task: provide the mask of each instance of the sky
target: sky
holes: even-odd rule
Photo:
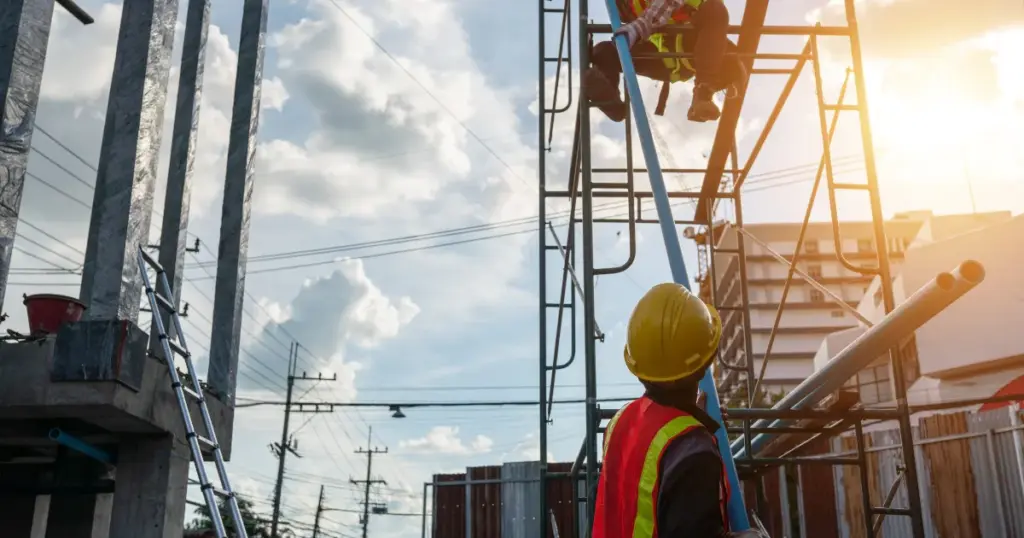
[[[301,343],[299,370],[338,380],[295,383],[299,401],[374,402],[537,399],[537,166],[537,12],[532,3],[473,0],[277,0],[270,9],[258,144],[239,382],[239,403],[282,399],[289,343]],[[1024,209],[1024,74],[1012,66],[1024,65],[1024,9],[1017,0],[991,0],[967,10],[953,0],[859,0],[858,7],[866,65],[865,75],[885,215],[923,208],[943,213]],[[360,490],[348,480],[365,478],[366,458],[353,451],[373,445],[389,452],[374,458],[373,476],[388,481],[373,492],[393,513],[420,514],[422,485],[432,474],[538,457],[537,408],[406,409],[406,419],[393,419],[385,409],[339,410],[328,414],[292,415],[291,430],[303,457],[288,459],[283,517],[301,530],[312,523],[320,485],[326,488],[326,528],[339,536],[357,535]],[[23,293],[76,293],[85,241],[121,10],[119,2],[83,0],[96,23],[84,28],[59,9],[54,19],[23,203],[6,311],[12,327],[25,326],[23,308],[13,306]],[[242,3],[218,2],[212,9],[189,230],[202,246],[187,258],[183,298],[190,306],[185,330],[204,372],[210,340],[214,269]],[[743,211],[747,222],[798,221],[803,214],[822,146],[812,76],[808,70],[798,83],[746,184]],[[658,227],[640,226],[636,263],[626,273],[597,279],[596,318],[607,337],[597,351],[599,397],[633,397],[640,391],[621,362],[623,326],[633,303],[653,284],[670,278]],[[281,407],[255,406],[237,409],[230,473],[238,488],[267,514],[277,463],[267,446],[281,438]],[[652,119],[663,166],[702,167],[716,127],[685,122],[690,88],[676,85],[665,116]],[[752,82],[738,132],[741,157],[748,155],[782,88],[784,77],[765,75]],[[771,4],[768,24],[843,23],[842,1],[796,0]],[[549,434],[551,459],[571,461],[583,437],[583,407],[556,405]],[[546,167],[547,187],[565,189],[576,100],[557,117]],[[859,125],[848,113],[838,130],[832,149],[844,181],[864,178]],[[623,128],[593,114],[594,166],[622,166],[625,161]],[[834,101],[850,61],[847,41],[821,40],[825,99]],[[629,253],[622,226],[598,225],[595,232],[595,261],[600,266],[619,265]],[[418,516],[372,516],[373,536],[396,538],[419,536]],[[182,0],[163,132],[170,132],[186,3]],[[582,360],[559,373],[557,399],[582,396]],[[151,239],[158,238],[170,135],[164,134]],[[867,219],[866,199],[839,196],[841,217]],[[799,52],[801,38],[764,38],[763,51]],[[548,17],[547,55],[554,55],[558,18]],[[701,178],[669,178],[671,188],[697,188]],[[684,239],[684,254],[691,273],[696,267],[695,249]],[[603,2],[590,2],[591,18],[607,21]],[[742,18],[743,1],[727,1],[735,24]],[[652,106],[658,87],[644,82],[644,99]],[[814,205],[815,220],[828,218],[827,202]],[[543,81],[550,93],[556,84],[552,65]],[[557,283],[557,260],[549,261],[548,280]],[[717,218],[733,218],[734,210],[723,203]],[[559,236],[565,238],[566,221],[556,221]],[[684,216],[693,210],[685,203],[675,210]]]

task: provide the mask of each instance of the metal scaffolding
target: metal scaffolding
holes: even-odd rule
[[[539,0],[539,123],[538,127],[539,333],[540,514],[548,509],[543,480],[558,473],[548,473],[547,448],[552,398],[558,372],[574,363],[577,346],[577,309],[582,307],[583,360],[585,371],[586,435],[571,474],[586,510],[577,510],[580,537],[590,535],[599,469],[598,449],[602,423],[616,411],[597,406],[596,343],[603,338],[595,323],[594,289],[596,276],[625,272],[636,260],[636,224],[660,223],[674,281],[689,287],[689,276],[683,263],[676,224],[698,226],[705,243],[700,264],[710,279],[702,295],[725,315],[741,316],[743,361],[717,365],[745,376],[746,408],[721,410],[711,371],[700,386],[708,396],[708,413],[720,421],[724,410],[730,423],[719,430],[719,441],[735,496],[728,513],[734,530],[750,527],[737,476],[757,482],[764,470],[792,464],[859,465],[868,537],[876,536],[874,516],[897,515],[910,517],[913,536],[923,538],[924,528],[904,370],[897,343],[977,284],[984,275],[979,264],[966,263],[952,273],[943,273],[896,309],[877,177],[854,0],[845,0],[846,26],[765,26],[768,0],[747,0],[741,25],[730,27],[730,33],[738,36],[736,52],[752,77],[782,75],[789,77],[746,162],[740,167],[734,136],[747,90],[747,79],[727,98],[705,169],[661,168],[625,38],[615,38],[623,68],[627,104],[634,112],[625,119],[626,168],[593,168],[591,161],[591,122],[583,79],[579,80],[579,100],[566,190],[549,189],[546,159],[557,116],[572,109],[572,64],[573,21],[590,21],[587,2]],[[823,368],[771,409],[753,409],[772,345],[757,372],[753,360],[745,249],[748,239],[743,220],[741,189],[808,61],[813,67],[819,121],[824,150],[800,235],[802,241],[822,176],[826,177],[837,257],[845,269],[879,278],[886,316]],[[874,506],[868,494],[863,420],[894,420],[900,426],[908,507]],[[872,268],[852,264],[843,253],[835,192],[852,189],[868,194],[877,260]],[[840,183],[834,180],[830,145],[841,111],[858,114],[867,181],[860,183]],[[865,409],[838,390],[855,372],[887,354],[897,401],[895,407]],[[824,95],[818,41],[823,35],[848,38],[852,61],[836,104],[828,103]],[[616,268],[594,266],[594,223],[620,223],[628,226],[628,259]],[[811,443],[853,430],[858,443],[856,457],[797,457]],[[716,296],[714,259],[717,254],[734,256],[738,267],[739,302]],[[578,68],[585,70],[594,35],[608,34],[620,24],[613,0],[606,0],[612,24],[588,24],[576,30]],[[734,207],[736,248],[719,248],[714,216],[722,199]],[[807,36],[808,42],[797,54],[759,53],[761,35]],[[702,174],[704,182],[699,192],[667,190],[662,174]],[[564,244],[551,224],[550,202],[567,202],[570,218]],[[625,216],[595,217],[594,198],[626,200]],[[695,213],[683,220],[673,218],[671,199],[696,202]],[[562,267],[559,289],[549,290],[548,273],[552,259]],[[753,62],[760,59],[794,61],[790,68],[757,68]],[[646,168],[633,165],[634,133],[640,141]],[[635,188],[635,174],[648,174],[652,190],[643,193]],[[789,290],[800,254],[799,241],[785,285]],[[558,17],[557,42],[549,41],[546,26]],[[785,291],[769,338],[774,341],[785,302]],[[559,102],[563,70],[568,74],[570,92]],[[652,200],[658,216],[644,217],[644,200]],[[625,181],[595,181],[594,174],[625,176]],[[549,523],[541,516],[537,536],[549,536]],[[548,100],[547,83],[552,65],[555,79],[553,94]],[[857,103],[844,102],[851,81]],[[730,448],[726,431],[742,434]],[[562,359],[565,338],[569,338],[568,360]],[[689,57],[685,54],[659,53],[658,57]],[[679,30],[667,28],[659,30],[669,35]],[[795,436],[812,436],[792,444]],[[554,316],[553,335],[549,335],[552,312]],[[547,55],[553,45],[558,54]]]

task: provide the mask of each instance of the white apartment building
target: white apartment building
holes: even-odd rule
[[[945,228],[936,233],[935,220],[926,223],[907,249],[901,269],[894,277],[894,298],[898,305],[941,272],[951,271],[966,259],[980,262],[986,271],[984,281],[923,326],[899,346],[906,376],[909,404],[916,405],[985,398],[998,394],[1014,395],[1024,393],[1024,283],[1020,269],[1024,264],[1024,215],[950,235]],[[884,356],[846,385],[859,388],[862,404],[892,404],[894,392],[887,360]],[[827,336],[815,358],[815,367],[819,368],[862,332],[864,328],[854,328]],[[876,294],[881,282],[875,278],[857,310],[869,320],[876,321],[884,316],[883,304]]]
[[[766,370],[764,388],[773,394],[790,390],[815,371],[814,358],[828,335],[858,326],[857,319],[823,293],[808,284],[798,276],[794,276]],[[752,349],[755,371],[761,369],[789,268],[775,258],[768,250],[749,238],[744,238]],[[735,253],[738,233],[730,224],[723,224],[716,228],[716,252],[713,258],[714,302],[723,318],[722,358],[726,364],[744,364],[745,341],[742,316],[738,257]],[[816,280],[848,305],[856,308],[870,291],[873,279],[844,267],[837,258],[832,224],[828,222],[811,222],[808,227],[797,267]],[[1010,212],[936,216],[927,210],[896,214],[885,226],[893,275],[899,275],[906,249],[919,239],[923,228],[927,228],[929,239],[934,241],[1010,219]],[[843,222],[839,230],[843,255],[853,265],[875,266],[876,258],[872,224],[868,222]],[[746,230],[775,252],[791,261],[802,223],[758,223],[745,225]],[[727,391],[745,380],[741,372],[719,368],[718,373],[721,390]],[[702,295],[709,299],[712,278],[704,278],[701,284]]]

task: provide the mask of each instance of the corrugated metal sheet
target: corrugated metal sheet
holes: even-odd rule
[[[1021,483],[1012,432],[998,432],[994,430],[1009,428],[1012,424],[1012,408],[1001,408],[969,416],[968,430],[975,433],[991,433],[991,447],[988,435],[970,440],[979,502],[979,516],[984,537],[1024,538],[1024,487]]]
[[[471,531],[467,537],[466,490],[466,474],[435,475],[433,523],[431,536],[438,538],[535,538],[538,517],[548,517],[550,530],[552,517],[557,525],[559,538],[569,538],[575,536],[572,487],[569,478],[547,478],[547,513],[542,515],[537,502],[539,491],[539,462],[518,462],[495,466],[468,468],[469,481],[489,481],[485,483],[469,485],[469,524]],[[568,463],[555,463],[548,466],[550,472],[568,472],[572,465]],[[461,484],[444,486],[444,482],[461,482]],[[549,530],[549,538],[555,538],[553,531]]]

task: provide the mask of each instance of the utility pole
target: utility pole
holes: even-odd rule
[[[296,375],[300,344],[294,341],[289,347],[288,370],[286,389],[286,402],[284,408],[284,416],[281,441],[270,445],[271,452],[278,458],[279,463],[274,495],[271,529],[271,538],[278,538],[278,530],[280,518],[280,509],[286,460],[286,456],[289,452],[298,457],[302,458],[298,451],[298,442],[289,432],[289,419],[294,405],[300,406],[293,412],[306,413],[313,413],[332,412],[334,409],[303,409],[301,404],[293,404],[292,398],[295,381],[337,381],[336,373],[332,378],[325,378],[320,375],[316,377],[308,377],[305,372],[300,376]]]
[[[370,498],[370,491],[371,485],[378,484],[382,484],[386,485],[386,481],[379,479],[371,479],[372,467],[372,458],[374,454],[386,454],[388,450],[386,446],[382,451],[376,448],[369,448],[372,444],[372,427],[369,429],[367,449],[360,449],[354,452],[357,454],[366,454],[367,458],[367,463],[366,476],[365,480],[358,480],[350,479],[350,482],[356,485],[363,484],[364,488],[363,513],[360,523],[362,524],[362,538],[367,538],[369,518],[371,505]]]
[[[322,485],[320,489],[320,493],[314,522],[312,538],[319,538],[319,527],[321,516],[324,510],[324,486]]]

